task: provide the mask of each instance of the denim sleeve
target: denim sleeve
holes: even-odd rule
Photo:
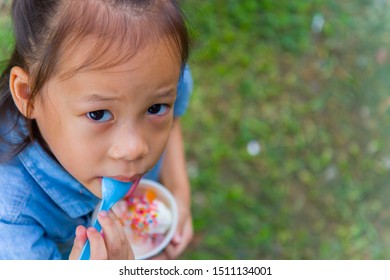
[[[5,260],[40,260],[61,259],[61,255],[57,248],[56,244],[51,240],[45,238],[43,229],[38,226],[40,225],[29,225],[9,224],[3,221],[0,221],[0,238],[1,242],[0,255],[0,259]]]
[[[190,69],[188,65],[187,64],[184,68],[179,81],[177,91],[177,97],[176,101],[174,105],[174,117],[178,117],[183,115],[187,109],[192,91],[193,87],[193,82],[191,73]]]

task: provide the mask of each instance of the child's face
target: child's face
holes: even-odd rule
[[[167,142],[173,121],[173,107],[176,97],[176,92],[180,71],[180,65],[162,41],[158,46],[146,47],[138,52],[135,56],[125,63],[107,69],[97,70],[81,70],[66,80],[57,75],[50,79],[38,96],[34,105],[33,114],[42,135],[55,157],[67,171],[95,195],[101,198],[101,177],[112,177],[122,181],[133,181],[139,178],[154,166],[161,155]],[[85,46],[81,45],[63,65],[60,69],[66,71],[77,65],[87,55]]]

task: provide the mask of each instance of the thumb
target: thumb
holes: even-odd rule
[[[171,243],[175,245],[179,245],[181,243],[182,239],[182,235],[180,231],[176,231],[176,232],[171,241]]]
[[[87,235],[86,233],[87,229],[83,226],[78,226],[76,229],[76,237],[75,237],[73,246],[71,252],[69,256],[69,260],[75,260],[79,259],[80,254],[87,240]]]

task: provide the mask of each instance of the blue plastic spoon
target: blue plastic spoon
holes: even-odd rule
[[[98,212],[104,211],[108,211],[111,207],[128,193],[133,186],[133,182],[123,182],[115,180],[111,178],[103,177],[102,182],[102,200]],[[90,244],[88,239],[80,255],[80,260],[90,260]],[[92,225],[99,233],[101,230],[101,226],[96,217]],[[138,185],[139,184],[135,184],[133,189]]]

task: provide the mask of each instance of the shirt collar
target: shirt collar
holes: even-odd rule
[[[25,148],[18,156],[24,166],[38,184],[53,200],[57,205],[67,213],[70,217],[75,218],[85,215],[93,211],[100,200],[74,178],[56,161],[48,154],[43,149],[37,141],[35,141]]]

